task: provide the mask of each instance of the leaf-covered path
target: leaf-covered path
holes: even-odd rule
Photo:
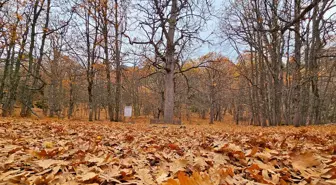
[[[336,126],[321,126],[297,128],[291,127],[281,127],[267,128],[227,125],[201,126],[197,125],[177,126],[172,126],[141,124],[130,124],[95,122],[96,123],[81,122],[17,120],[1,120],[0,125],[0,184],[65,184],[69,185],[82,184],[145,184],[189,185],[198,184],[205,185],[232,184],[336,184]]]

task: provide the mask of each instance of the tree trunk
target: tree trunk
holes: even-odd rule
[[[106,76],[107,86],[107,100],[109,120],[112,121],[113,121],[113,115],[114,117],[113,108],[112,98],[111,87],[110,66],[109,56],[108,41],[108,20],[107,16],[108,8],[108,1],[103,1],[104,4],[103,7],[102,11],[103,15],[103,29],[104,43],[104,47],[105,61],[104,59]]]
[[[120,56],[119,39],[119,31],[118,12],[118,0],[115,0],[115,26],[114,24],[115,32],[115,55],[116,73],[116,85],[115,104],[115,120],[116,122],[120,121],[120,117],[121,99],[121,60]]]
[[[4,90],[6,82],[7,77],[9,72],[10,62],[11,56],[11,52],[14,52],[14,47],[15,43],[12,38],[11,41],[12,40],[9,46],[8,47],[7,56],[5,61],[5,65],[2,80],[1,78],[0,89],[0,103],[2,102],[4,94]],[[14,34],[16,34],[16,30],[15,32]],[[11,36],[13,37],[15,35]]]
[[[25,48],[30,25],[28,21],[26,24],[25,31],[23,34],[22,38],[22,42],[20,45],[19,53],[18,54],[17,58],[15,61],[14,71],[11,74],[10,86],[9,93],[8,97],[3,107],[2,116],[6,117],[7,116],[12,115],[14,111],[14,105],[16,101],[17,97],[17,90],[20,79],[20,77],[19,73],[21,65],[21,61],[23,57],[24,53],[24,48]],[[14,59],[15,58],[11,59],[14,60]]]
[[[210,98],[209,96],[210,102],[210,122],[208,123],[212,124],[214,123],[215,111],[215,98],[214,87],[215,89],[214,82],[214,77],[211,73],[210,71],[209,74],[209,75],[211,79],[210,82],[211,84],[209,85],[210,91]]]
[[[74,108],[74,104],[73,91],[73,84],[70,80],[70,84],[69,97],[69,107],[68,114],[68,118],[69,120],[72,116]]]
[[[36,62],[35,67],[32,72],[33,74],[33,78],[32,87],[33,89],[28,91],[27,94],[27,105],[30,107],[32,107],[34,95],[36,90],[39,90],[41,93],[41,90],[44,85],[42,87],[38,87],[38,83],[40,79],[41,80],[40,70],[42,63],[44,53],[44,49],[45,43],[47,36],[49,24],[49,19],[51,4],[51,0],[47,0],[47,4],[46,15],[45,23],[43,28],[43,32],[40,49],[39,52],[39,57]],[[29,107],[27,110],[29,116],[31,110]]]
[[[3,74],[0,85],[0,103],[4,102],[3,101],[4,93],[5,86],[7,81],[7,77],[11,78],[10,74],[11,75],[10,73],[12,70],[13,65],[11,61],[14,61],[15,52],[17,33],[17,25],[19,20],[17,20],[16,24],[10,27],[10,36],[9,40],[10,40],[7,51],[7,56],[5,60],[5,64]],[[1,50],[4,51],[5,47]],[[2,51],[0,56],[1,58],[2,53]]]
[[[164,122],[167,123],[173,123],[174,115],[174,96],[175,92],[174,78],[175,66],[176,62],[174,54],[175,54],[175,45],[174,41],[176,25],[178,13],[177,2],[177,0],[172,0],[171,13],[169,20],[169,26],[166,40],[167,38],[166,60],[166,64],[165,68],[166,72],[165,77],[165,88],[164,116]]]
[[[174,67],[170,67],[171,71],[167,72],[165,75],[165,88],[164,95],[164,122],[167,123],[173,123],[174,115],[174,71]],[[172,66],[174,65],[173,63]]]
[[[39,15],[40,15],[44,2],[44,0],[42,1],[40,9],[38,9],[38,7],[40,0],[36,0],[34,4],[34,12],[31,26],[30,43],[28,55],[28,68],[27,77],[25,78],[22,96],[23,97],[21,110],[20,114],[22,117],[26,117],[31,115],[32,106],[32,102],[30,96],[31,91],[29,88],[30,77],[33,73],[33,62],[34,60],[33,53],[35,45],[35,42],[36,30],[35,30]]]
[[[88,85],[88,89],[89,103],[88,101],[89,105],[89,121],[93,121],[93,98],[92,89],[93,83],[91,82],[90,81]]]
[[[202,109],[200,113],[201,120],[202,119],[206,119],[206,110],[204,109]]]
[[[300,85],[301,81],[301,41],[300,35],[300,22],[295,23],[295,43],[294,54],[295,70],[293,78],[294,88],[294,96],[293,100],[294,110],[294,114],[293,123],[295,126],[299,126],[303,124],[302,120],[301,109],[301,105],[300,101],[301,91]],[[295,10],[294,17],[296,17],[299,15],[301,7],[301,0],[296,0],[295,3]]]
[[[318,14],[319,12],[319,6],[316,6],[313,11],[312,20],[312,40],[309,59],[309,67],[311,83],[311,87],[313,96],[313,101],[311,109],[312,113],[312,121],[314,124],[318,124],[321,122],[320,101],[319,93],[318,80],[318,71],[317,54],[321,47],[320,32],[320,30],[319,25],[323,15],[322,13]]]
[[[94,82],[95,72],[94,66],[96,58],[96,51],[98,36],[98,31],[99,29],[98,24],[96,21],[95,24],[94,29],[95,33],[93,43],[90,39],[90,24],[91,26],[90,19],[90,12],[93,10],[90,6],[86,13],[86,17],[85,24],[86,30],[85,34],[86,38],[87,60],[86,79],[88,83],[88,87],[87,88],[88,92],[88,96],[89,116],[89,121],[93,121],[93,102],[93,86]],[[94,8],[94,12],[98,9]],[[91,43],[92,43],[92,48],[91,47]]]

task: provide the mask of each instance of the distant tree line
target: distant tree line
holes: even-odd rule
[[[245,123],[254,125],[271,126],[286,124],[300,125],[336,122],[336,27],[335,0],[237,0],[223,1],[222,7],[215,7],[212,0],[148,0],[144,1],[132,0],[5,0],[0,2],[0,99],[2,116],[44,116],[64,118],[74,118],[87,117],[89,121],[106,119],[112,121],[121,121],[124,105],[132,105],[134,116],[149,116],[161,119],[167,123],[171,123],[176,119],[191,120],[196,114],[201,119],[209,119],[210,124],[216,121],[227,121],[226,117],[233,117],[236,124]],[[217,40],[227,44],[222,48],[231,47],[237,52],[238,58],[230,58],[212,51],[200,57],[194,50],[203,45],[212,44],[211,40],[201,34],[208,27],[207,23],[217,21],[217,26],[213,29]]]

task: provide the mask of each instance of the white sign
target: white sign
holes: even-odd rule
[[[131,117],[132,115],[132,106],[125,106],[124,111],[124,117]]]

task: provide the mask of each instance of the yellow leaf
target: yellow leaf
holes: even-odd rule
[[[46,148],[53,148],[53,143],[51,142],[46,141],[43,143],[43,147]]]

